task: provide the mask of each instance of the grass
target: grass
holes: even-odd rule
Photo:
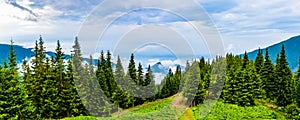
[[[168,98],[159,100],[152,102],[147,103],[136,107],[125,110],[118,114],[113,114],[113,117],[99,117],[97,118],[89,116],[83,116],[67,118],[63,119],[65,120],[92,120],[101,119],[99,120],[106,119],[112,119],[128,120],[152,119],[156,119],[154,118],[161,119],[169,119],[167,120],[177,119],[176,116],[177,116],[175,111],[170,105],[174,97],[170,97]]]
[[[248,107],[241,107],[236,105],[223,103],[224,102],[217,102],[211,111],[206,116],[201,118],[199,115],[200,111],[204,110],[205,111],[210,111],[206,108],[202,108],[203,106],[194,107],[183,110],[186,111],[182,114],[180,114],[184,111],[176,109],[176,110],[170,105],[174,98],[174,96],[165,99],[161,99],[153,102],[146,103],[142,105],[132,108],[124,110],[120,113],[116,114],[117,113],[113,114],[113,117],[99,118],[88,116],[82,116],[63,119],[66,120],[97,120],[95,119],[102,120],[112,119],[123,120],[137,120],[144,119],[142,120],[149,119],[166,119],[171,120],[175,119],[186,120],[195,120],[202,119],[206,120],[225,119],[235,120],[246,119],[285,119],[285,117],[277,112],[263,105],[260,105]]]
[[[241,107],[236,105],[230,104],[226,104],[221,102],[217,102],[213,109],[212,109],[208,115],[202,118],[199,117],[199,112],[201,108],[202,110],[201,106],[196,107],[192,108],[193,112],[193,115],[195,119],[216,120],[214,119],[229,119],[233,120],[248,119],[284,119],[286,118],[282,115],[269,108],[262,105],[253,106],[247,107]]]

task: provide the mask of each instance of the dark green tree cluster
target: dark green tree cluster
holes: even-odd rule
[[[201,61],[194,61],[190,67],[189,65],[189,67],[185,73],[183,79],[184,83],[183,88],[183,94],[186,98],[187,96],[187,103],[191,105],[191,106],[195,106],[199,104],[203,103],[203,102],[205,98],[208,93],[208,90],[209,84],[211,80],[211,64],[202,57],[200,60]]]
[[[28,94],[25,88],[24,84],[21,84],[21,76],[19,76],[19,74],[17,66],[16,55],[14,51],[13,44],[12,40],[11,42],[10,49],[10,53],[8,57],[8,63],[5,62],[3,66],[0,67],[0,119],[34,119],[34,111],[37,111],[36,110],[32,105],[32,101],[28,98]]]
[[[281,51],[276,60],[276,64],[273,64],[270,58],[268,49],[265,50],[265,55],[263,55],[263,50],[259,49],[255,61],[249,60],[246,51],[243,57],[227,53],[226,57],[217,57],[211,61],[202,58],[191,63],[187,62],[186,69],[183,73],[178,65],[174,74],[170,68],[168,73],[160,84],[155,84],[154,76],[150,65],[144,68],[141,63],[136,63],[134,59],[134,54],[131,54],[126,74],[119,56],[114,68],[110,51],[102,52],[96,63],[91,55],[90,62],[84,65],[79,43],[78,38],[76,37],[71,56],[67,59],[58,40],[54,55],[50,57],[46,56],[44,44],[42,37],[35,43],[33,59],[30,61],[24,60],[22,67],[22,77],[20,74],[12,41],[10,47],[10,53],[7,61],[0,68],[0,119],[57,119],[74,116],[85,115],[108,116],[119,110],[118,107],[124,109],[143,104],[143,103],[172,96],[180,92],[182,92],[189,105],[194,106],[202,104],[205,99],[216,99],[221,93],[221,98],[225,103],[236,104],[240,106],[251,106],[256,104],[255,100],[266,99],[270,102],[282,107],[300,105],[300,66],[295,76],[288,66],[287,58],[283,45]],[[222,80],[226,81],[222,90]]]
[[[174,74],[170,68],[168,74],[164,79],[163,79],[160,86],[162,87],[161,90],[158,95],[160,99],[161,98],[164,98],[169,97],[177,93],[178,93],[180,87],[181,75],[181,69],[179,65],[178,67],[177,65],[176,70]]]
[[[265,50],[265,58],[263,55],[263,51],[259,48],[255,61],[249,60],[246,52],[243,59],[238,56],[234,56],[231,54],[226,55],[227,63],[226,80],[224,88],[222,95],[223,100],[227,103],[236,104],[243,106],[255,105],[254,102],[255,99],[266,99],[280,106],[286,106],[292,104],[295,99],[293,98],[297,98],[297,89],[296,84],[297,79],[298,78],[294,79],[293,74],[288,66],[287,59],[285,53],[284,45],[283,45],[280,53],[277,57],[276,65],[273,64],[269,56],[268,49]]]
[[[60,118],[74,116],[83,115],[87,115],[87,111],[85,110],[77,93],[75,85],[73,79],[73,67],[71,59],[66,63],[64,63],[65,58],[59,41],[57,41],[57,47],[55,51],[55,55],[50,58],[45,56],[45,50],[44,43],[42,37],[38,40],[34,49],[34,58],[31,62],[31,67],[24,59],[23,66],[23,77],[24,85],[28,93],[28,99],[32,102],[34,113],[34,117],[39,118]]]

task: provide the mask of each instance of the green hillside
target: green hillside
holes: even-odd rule
[[[98,117],[98,118],[90,116],[82,116],[62,119],[65,120],[76,120],[111,119],[116,120],[120,119],[125,120],[149,119],[179,119],[183,120],[188,119],[201,119],[205,120],[228,119],[235,120],[246,119],[286,119],[283,115],[263,105],[252,106],[248,107],[241,107],[237,105],[231,104],[227,104],[220,101],[215,104],[213,108],[208,115],[202,118],[199,117],[199,112],[202,108],[201,105],[196,107],[192,107],[186,110],[182,110],[181,112],[174,112],[174,108],[169,104],[174,100],[174,97],[163,99],[148,103],[132,108],[121,111],[121,115],[115,114],[111,117]]]

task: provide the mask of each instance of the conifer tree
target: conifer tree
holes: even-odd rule
[[[34,51],[34,59],[30,62],[32,62],[32,73],[31,78],[27,79],[29,80],[23,80],[27,83],[26,85],[28,89],[27,89],[29,93],[29,98],[31,99],[36,110],[35,113],[38,117],[40,117],[44,118],[45,113],[44,112],[45,108],[43,106],[45,102],[43,94],[43,91],[45,84],[44,80],[45,76],[45,72],[44,74],[45,69],[44,65],[45,55],[45,49],[43,45],[44,43],[42,38],[40,35],[39,41],[36,41]]]
[[[275,79],[275,76],[274,65],[273,65],[271,60],[269,56],[268,49],[266,49],[265,57],[265,61],[262,69],[261,75],[262,83],[262,87],[266,93],[266,97],[270,99],[270,100],[274,100],[276,97],[277,89],[276,85],[277,86]]]
[[[107,96],[110,98],[111,96],[109,92],[110,86],[108,84],[106,79],[107,79],[105,75],[107,73],[105,73],[107,68],[106,65],[106,61],[104,57],[104,53],[102,50],[101,53],[100,60],[98,60],[98,64],[97,73],[96,73],[98,81],[102,90],[105,94]]]
[[[242,68],[245,69],[249,63],[248,55],[246,51],[244,54],[244,58],[242,64]]]
[[[143,73],[143,69],[141,63],[139,63],[137,71],[138,85],[143,85],[144,84],[144,80],[143,76],[144,74]]]
[[[108,51],[107,51],[105,63],[106,63],[105,67],[106,65],[105,72],[106,82],[108,87],[108,91],[110,94],[110,98],[112,95],[115,91],[117,87],[117,85],[114,78],[112,65],[111,58],[111,53]]]
[[[198,89],[200,78],[200,74],[199,63],[195,61],[194,61],[187,72],[186,73],[185,77],[184,75],[185,83],[183,91],[184,98],[185,96],[187,99],[187,104],[191,104],[191,106],[195,106],[196,104],[194,100],[194,96],[195,97],[198,90],[197,87]]]
[[[9,62],[7,66],[6,61],[3,68],[2,66],[0,69],[0,77],[1,81],[0,86],[1,86],[0,91],[0,118],[3,119],[34,119],[34,118],[33,114],[35,110],[31,105],[31,101],[28,99],[27,94],[25,90],[23,85],[21,83],[21,78],[19,75],[17,65],[16,55],[14,51],[13,42],[12,40],[11,43],[9,47],[10,51],[8,58]]]
[[[278,86],[278,92],[276,96],[277,96],[277,104],[280,106],[286,106],[292,103],[293,101],[293,81],[293,75],[289,67],[288,66],[287,58],[286,57],[284,45],[282,45],[282,47],[279,58],[278,59],[276,65],[276,78],[278,81],[277,88]]]
[[[113,95],[113,99],[115,103],[119,105],[119,107],[124,108],[132,107],[131,106],[129,102],[132,98],[131,99],[130,95],[125,92],[127,89],[126,90],[127,84],[127,82],[125,80],[125,75],[123,67],[121,61],[120,57],[118,55],[116,67],[114,74],[114,77],[119,87],[116,88],[116,92]]]
[[[70,105],[76,108],[72,110],[75,115],[81,114],[84,115],[88,115],[89,113],[83,104],[84,100],[86,103],[87,99],[88,98],[81,98],[83,97],[81,96],[86,94],[86,90],[83,88],[87,88],[87,80],[83,80],[83,78],[86,78],[82,76],[85,76],[84,68],[82,65],[82,57],[80,45],[78,39],[78,37],[76,37],[74,43],[72,52],[71,57],[72,62],[68,62],[73,64],[71,65],[73,66],[69,65],[68,64],[69,78],[73,79],[71,83],[72,84],[74,83],[73,87],[71,89],[74,96],[74,99],[71,101],[74,101],[74,104]],[[77,93],[76,95],[75,91],[76,89]],[[72,70],[70,69],[71,67],[72,69]]]
[[[261,74],[262,71],[261,70],[263,66],[264,62],[263,54],[261,49],[259,47],[258,53],[255,60],[255,64],[256,72],[259,74]]]
[[[136,73],[137,71],[135,67],[134,55],[132,52],[130,59],[128,69],[128,75],[130,76],[131,80],[135,82],[135,84],[138,84],[137,75]]]
[[[296,78],[295,82],[296,80],[296,92],[295,97],[296,95],[295,99],[296,97],[296,102],[299,107],[300,107],[300,58],[299,60],[298,69],[296,75],[295,80]]]
[[[147,86],[147,87],[146,91],[148,92],[152,92],[152,94],[153,96],[146,99],[149,101],[155,100],[155,95],[153,94],[158,92],[155,90],[155,82],[154,77],[152,73],[152,71],[150,65],[149,65],[147,69],[147,71],[145,75],[145,81],[143,85],[143,86]]]

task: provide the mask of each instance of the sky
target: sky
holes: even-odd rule
[[[248,51],[256,50],[259,47],[263,48],[287,39],[293,36],[299,35],[300,19],[300,9],[297,9],[300,4],[297,0],[274,0],[270,1],[262,0],[189,0],[162,0],[109,0],[105,1],[101,0],[0,0],[0,43],[9,43],[11,37],[17,45],[21,45],[28,48],[34,47],[34,42],[42,35],[48,51],[54,51],[56,45],[56,41],[60,40],[65,53],[70,53],[76,35],[82,44],[82,48],[88,50],[83,54],[92,54],[96,56],[102,50],[115,50],[114,53],[118,55],[128,51],[143,55],[158,56],[167,55],[179,57],[184,53],[194,55],[209,56],[213,49],[222,49],[226,52],[238,54]],[[221,38],[223,47],[216,46],[211,43],[217,43],[213,40]],[[194,29],[195,25],[201,27],[200,34]],[[156,9],[160,7],[165,9]],[[109,27],[104,25],[109,24]]]

